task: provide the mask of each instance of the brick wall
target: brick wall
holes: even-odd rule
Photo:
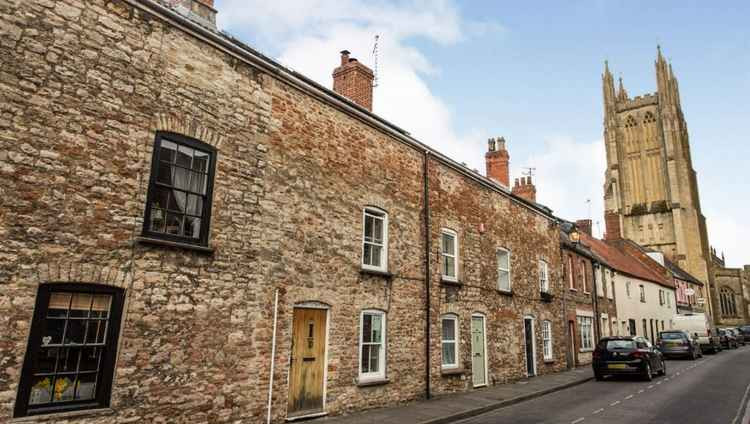
[[[11,417],[38,284],[69,281],[108,284],[126,288],[126,307],[120,337],[110,415],[82,415],[77,422],[229,422],[264,417],[269,376],[274,291],[280,292],[272,413],[277,423],[286,418],[293,306],[313,302],[329,309],[326,411],[335,414],[408,401],[424,394],[424,234],[422,218],[422,152],[178,29],[153,14],[119,0],[14,1],[0,6],[0,25],[6,34],[0,41],[0,56],[5,58],[0,75],[0,196],[0,234],[6,245],[0,256],[0,325],[9,330],[0,343],[0,419]],[[540,331],[537,325],[538,371],[544,374],[564,368],[563,324],[555,318],[560,316],[558,231],[550,219],[436,161],[431,161],[432,330],[431,373],[436,392],[468,389],[467,379],[440,376],[439,314],[451,310],[459,315],[464,336],[472,313],[486,313],[490,383],[523,377],[522,320],[525,315],[553,321],[554,362],[542,364]],[[209,241],[212,253],[139,243],[155,131],[172,131],[199,139],[218,149]],[[387,385],[360,388],[357,384],[359,315],[363,309],[387,310]],[[389,213],[389,279],[361,273],[362,208],[375,205]],[[442,287],[437,279],[440,226],[454,227],[462,239],[461,288]],[[496,293],[494,249],[502,245],[512,250],[513,297]],[[539,301],[537,259],[549,261],[553,303]],[[460,349],[465,364],[470,350]]]

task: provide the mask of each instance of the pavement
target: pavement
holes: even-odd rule
[[[729,350],[694,361],[686,360],[667,360],[667,375],[647,382],[632,378],[607,379],[600,382],[592,381],[534,399],[459,421],[460,424],[483,424],[511,422],[515,424],[548,423],[581,424],[601,423],[614,424],[634,423],[725,424],[746,424],[750,422],[748,403],[750,396],[750,346]]]
[[[397,423],[438,424],[449,423],[475,416],[502,408],[581,384],[593,379],[593,375],[590,365],[572,370],[555,374],[539,376],[513,383],[493,386],[467,392],[437,396],[429,400],[418,401],[402,406],[369,410],[349,415],[318,419],[313,422],[323,424],[370,424]]]

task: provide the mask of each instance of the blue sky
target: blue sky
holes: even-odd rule
[[[703,211],[708,220],[710,242],[720,251],[725,250],[730,266],[750,262],[744,243],[750,236],[743,219],[750,206],[747,182],[750,178],[748,133],[750,86],[750,2],[734,2],[712,7],[713,2],[616,2],[612,1],[570,2],[425,1],[295,0],[280,1],[216,0],[221,27],[269,55],[328,86],[341,49],[347,48],[361,61],[372,66],[371,48],[375,33],[380,35],[379,85],[376,89],[374,111],[413,133],[418,139],[483,172],[487,137],[504,135],[508,141],[513,177],[518,176],[523,166],[536,166],[539,199],[566,220],[587,217],[590,209],[593,221],[601,221],[603,170],[601,74],[605,58],[616,78],[621,75],[630,96],[655,91],[654,62],[657,42],[671,61],[680,84],[682,104],[690,132],[693,162],[698,175]]]

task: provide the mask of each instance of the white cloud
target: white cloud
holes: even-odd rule
[[[414,137],[456,160],[479,170],[484,170],[483,155],[487,133],[482,128],[460,133],[456,130],[452,113],[444,101],[432,92],[424,77],[438,73],[440,69],[409,43],[418,38],[438,44],[455,44],[467,37],[503,30],[499,24],[489,21],[474,22],[462,19],[457,8],[449,1],[366,1],[362,0],[264,1],[224,0],[217,4],[220,27],[233,33],[246,34],[269,45],[278,52],[277,59],[282,63],[306,75],[324,86],[332,87],[332,69],[338,65],[340,50],[346,49],[352,51],[352,56],[369,66],[373,66],[372,49],[375,35],[380,34],[379,45],[378,70],[379,84],[374,93],[374,112],[411,133]]]
[[[748,263],[747,248],[747,240],[750,240],[750,229],[735,217],[731,215],[731,210],[721,211],[713,209],[704,212],[707,218],[707,225],[709,236],[709,241],[713,247],[715,247],[719,256],[724,252],[726,260],[726,265],[730,267],[740,267]]]
[[[597,140],[589,143],[581,142],[567,136],[557,136],[544,139],[544,151],[538,154],[533,154],[521,161],[511,159],[511,174],[518,177],[524,170],[522,166],[535,166],[535,182],[537,189],[537,200],[553,209],[556,215],[572,221],[589,218],[593,220],[593,233],[600,236],[603,231],[603,185],[606,160],[603,140]],[[586,201],[590,198],[590,205]]]

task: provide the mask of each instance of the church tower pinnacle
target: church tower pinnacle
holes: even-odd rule
[[[708,285],[710,284],[710,254],[705,219],[701,211],[696,174],[692,165],[687,127],[681,108],[678,83],[671,65],[663,55],[659,45],[655,62],[656,92],[630,98],[620,77],[616,96],[609,65],[606,61],[603,77],[604,99],[604,135],[607,163],[604,187],[605,213],[608,233],[617,231],[624,237],[646,247],[663,252],[665,256]]]

